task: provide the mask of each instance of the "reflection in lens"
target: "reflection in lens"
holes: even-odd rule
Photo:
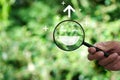
[[[76,49],[80,46],[82,45],[84,38],[84,32],[81,26],[81,25],[74,21],[66,20],[68,21],[64,21],[57,25],[57,26],[54,31],[54,40],[58,47],[62,49],[62,50],[71,51]]]

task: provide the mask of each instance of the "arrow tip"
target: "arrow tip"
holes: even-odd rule
[[[75,9],[70,5],[69,5],[62,11],[64,12],[68,11],[68,17],[71,17],[71,11],[75,12]]]

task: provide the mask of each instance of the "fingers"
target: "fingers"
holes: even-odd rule
[[[109,41],[111,42],[103,42],[95,44],[96,47],[104,51],[97,51],[96,48],[92,47],[89,48],[88,51],[89,52],[88,57],[89,60],[98,60],[98,63],[105,68],[109,70],[115,70],[113,71],[120,70],[120,50],[119,52],[120,48],[119,50],[120,47],[118,47],[118,41],[117,43],[113,42]],[[104,57],[104,52],[106,52],[110,54],[108,57]]]
[[[120,69],[119,65],[120,67],[120,56],[118,56],[114,61],[104,67],[109,70],[114,70],[115,71]]]
[[[118,53],[113,53],[107,57],[104,57],[104,53],[101,51],[97,52],[93,53],[95,54],[89,54],[88,57],[89,60],[98,60],[99,64],[109,70],[115,70],[113,71],[120,70],[120,66],[119,68],[120,64],[120,55],[119,57]]]
[[[94,54],[88,54],[88,59],[91,60],[99,60],[103,58],[104,58],[104,53],[101,51],[97,51],[99,52],[95,52]]]
[[[112,54],[106,58],[105,58],[101,60],[99,60],[99,64],[102,66],[105,66],[115,61],[118,56],[118,54],[116,53],[114,53]]]
[[[94,47],[90,47],[89,49],[88,47],[88,51],[90,54],[94,54],[96,51],[96,49]]]

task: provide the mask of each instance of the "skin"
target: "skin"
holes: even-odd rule
[[[106,69],[114,71],[116,71],[120,70],[120,42],[116,41],[107,41],[109,42],[104,42],[96,43],[95,46],[101,49],[104,51],[101,51],[95,51],[97,50],[93,47],[88,48],[88,53],[89,51],[88,58],[90,61],[97,60],[98,60],[98,63]],[[103,52],[106,52],[110,54],[108,57],[104,57],[104,53],[102,52],[105,51]]]

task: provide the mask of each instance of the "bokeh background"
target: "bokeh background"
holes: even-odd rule
[[[63,9],[68,5],[70,5],[74,7],[76,11],[77,12],[73,13],[71,19],[78,21],[83,27],[85,29],[86,37],[86,41],[92,44],[103,41],[120,40],[120,0],[64,0],[65,4],[66,5],[62,5],[63,0],[0,0],[0,80],[120,80],[120,72],[118,71],[116,72],[108,71],[98,65],[97,62],[91,62],[87,60],[87,48],[83,46],[76,50],[71,52],[67,52],[63,51],[56,47],[56,46],[53,41],[52,34],[53,36],[53,31],[55,27],[59,22],[63,20],[68,19],[67,15],[68,14],[63,12]]]

